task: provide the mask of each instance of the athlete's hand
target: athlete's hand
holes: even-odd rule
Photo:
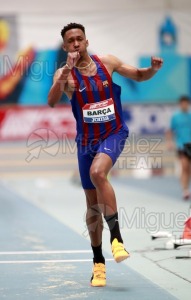
[[[151,63],[152,69],[153,69],[157,71],[162,67],[163,63],[163,59],[162,59],[158,57],[151,57]]]
[[[77,62],[80,58],[80,56],[79,52],[75,51],[76,52],[69,52],[67,57],[67,61],[66,62],[70,69],[71,69],[75,66]]]

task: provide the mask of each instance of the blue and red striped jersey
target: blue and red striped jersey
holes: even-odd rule
[[[97,73],[93,76],[86,76],[81,74],[77,68],[73,68],[71,73],[75,83],[75,90],[73,93],[71,101],[72,109],[77,125],[77,132],[76,141],[84,145],[88,144],[89,142],[102,140],[114,133],[116,133],[123,128],[128,131],[128,129],[123,119],[122,107],[120,98],[121,92],[121,87],[114,83],[110,75],[102,62],[96,55],[92,55],[91,57],[95,63],[97,68]]]

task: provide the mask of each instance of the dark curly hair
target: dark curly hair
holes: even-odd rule
[[[63,28],[61,31],[61,35],[63,39],[65,34],[68,30],[72,29],[77,29],[75,28],[80,29],[81,29],[85,35],[85,29],[83,25],[76,23],[70,23],[64,27]]]
[[[185,101],[186,102],[190,102],[190,100],[188,96],[186,95],[182,95],[179,100],[180,103]]]

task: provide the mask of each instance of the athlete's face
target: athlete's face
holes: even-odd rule
[[[85,35],[81,29],[71,29],[67,31],[64,36],[64,40],[63,49],[67,52],[73,52],[78,51],[82,57],[84,51],[85,53],[88,46],[88,40],[86,40],[86,36]]]
[[[180,103],[180,107],[182,111],[187,112],[189,109],[189,102],[187,101],[181,101]]]

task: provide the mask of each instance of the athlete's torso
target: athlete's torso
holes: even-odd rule
[[[177,111],[172,118],[171,123],[171,128],[173,132],[174,132],[176,145],[178,149],[183,149],[185,143],[191,142],[191,111],[186,112],[178,111]]]
[[[97,56],[93,55],[92,58],[96,67],[94,76],[88,76],[82,75],[78,69],[74,68],[71,73],[73,80],[73,91],[71,100],[72,110],[77,123],[77,132],[76,141],[78,141],[85,145],[93,140],[96,142],[101,139],[104,139],[111,134],[123,129],[129,131],[123,120],[122,110],[120,97],[121,91],[121,87],[112,82],[112,79],[108,71],[102,62]]]

